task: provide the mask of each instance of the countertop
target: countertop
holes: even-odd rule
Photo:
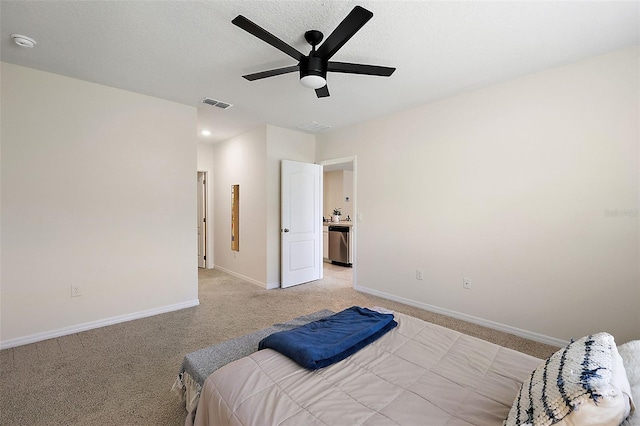
[[[353,221],[342,221],[338,222],[323,222],[323,226],[350,226],[348,227],[353,226]]]

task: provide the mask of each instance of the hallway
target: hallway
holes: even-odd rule
[[[324,278],[316,282],[322,285],[331,288],[353,288],[353,268],[336,265],[325,262],[323,264],[323,272]]]

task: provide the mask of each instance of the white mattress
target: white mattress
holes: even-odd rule
[[[375,342],[337,364],[314,371],[304,369],[286,357],[269,349],[260,351],[220,368],[205,381],[196,414],[195,425],[289,425],[293,426],[308,425],[502,425],[521,383],[543,360],[396,312],[397,327]]]

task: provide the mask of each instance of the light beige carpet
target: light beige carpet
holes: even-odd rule
[[[0,425],[182,425],[186,414],[179,400],[170,390],[185,354],[295,317],[325,308],[338,311],[354,305],[382,306],[451,328],[542,358],[554,353],[556,348],[357,292],[350,288],[350,270],[328,265],[325,280],[285,289],[265,290],[217,270],[199,270],[199,294],[200,306],[23,346],[0,351]]]

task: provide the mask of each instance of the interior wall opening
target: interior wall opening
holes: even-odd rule
[[[338,286],[342,285],[354,287],[357,267],[356,262],[356,216],[357,212],[356,181],[356,160],[355,156],[322,161],[323,169],[323,261],[323,273],[325,280]]]
[[[197,235],[198,241],[197,246],[198,258],[197,260],[198,268],[207,268],[207,251],[208,246],[207,235],[207,172],[197,171]]]

